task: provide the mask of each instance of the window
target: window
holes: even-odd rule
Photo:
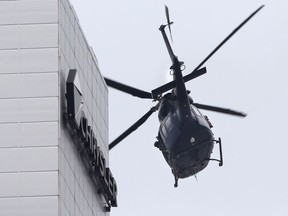
[[[199,109],[194,106],[192,104],[191,107],[194,111],[196,115],[197,113],[198,116],[202,116],[201,112],[198,110]]]

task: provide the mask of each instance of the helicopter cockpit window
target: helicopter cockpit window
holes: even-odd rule
[[[168,101],[163,101],[161,105],[158,113],[158,117],[160,121],[163,121],[172,110],[174,107],[173,103],[171,103],[171,102],[167,100]]]
[[[173,127],[171,116],[167,116],[163,121],[161,125],[160,134],[162,135],[163,139],[166,139],[168,135],[171,131]]]
[[[161,134],[164,139],[166,139],[168,134],[167,130],[166,129],[164,123],[161,128]]]
[[[199,109],[194,106],[192,104],[191,107],[198,116],[202,116],[201,112],[198,110]]]

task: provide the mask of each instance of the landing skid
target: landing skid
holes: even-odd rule
[[[223,166],[223,159],[222,148],[222,144],[221,139],[219,136],[218,140],[214,140],[218,145],[219,143],[219,149],[220,159],[208,159],[214,161],[218,161],[219,162],[219,166]]]

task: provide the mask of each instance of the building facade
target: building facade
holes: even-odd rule
[[[97,181],[93,180],[93,167],[88,165],[83,158],[83,149],[79,152],[79,140],[67,122],[66,116],[67,112],[67,76],[72,69],[76,70],[81,88],[82,108],[81,112],[85,113],[87,121],[97,140],[97,146],[103,158],[102,169],[109,170],[108,137],[108,94],[107,87],[98,67],[96,56],[88,45],[80,26],[76,15],[68,0],[1,0],[0,5],[0,146],[0,215],[10,216],[40,216],[92,216],[109,215],[109,199],[105,198],[103,190]]]

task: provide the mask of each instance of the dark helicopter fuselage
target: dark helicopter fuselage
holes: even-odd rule
[[[160,123],[158,136],[158,140],[155,144],[162,152],[167,162],[171,168],[176,180],[179,178],[185,178],[194,175],[204,169],[208,164],[214,145],[214,138],[211,129],[211,124],[206,116],[203,116],[197,108],[192,105],[193,101],[188,95],[182,73],[182,67],[184,63],[179,61],[177,56],[175,56],[165,32],[165,26],[163,24],[159,29],[161,32],[172,63],[171,69],[173,74],[173,78],[175,83],[175,87],[172,92],[164,96],[164,99],[161,101],[158,116]],[[175,183],[177,187],[177,181]]]
[[[182,63],[178,61],[177,57],[174,56],[172,68],[174,79],[176,86],[171,93],[166,94],[160,104],[158,116],[160,123],[158,137],[158,142],[156,142],[156,146],[161,150],[167,162],[171,168],[175,178],[185,178],[194,175],[204,169],[208,164],[214,145],[214,138],[211,129],[211,124],[206,116],[203,116],[197,108],[192,105],[192,100],[188,95],[184,82],[181,70]]]

